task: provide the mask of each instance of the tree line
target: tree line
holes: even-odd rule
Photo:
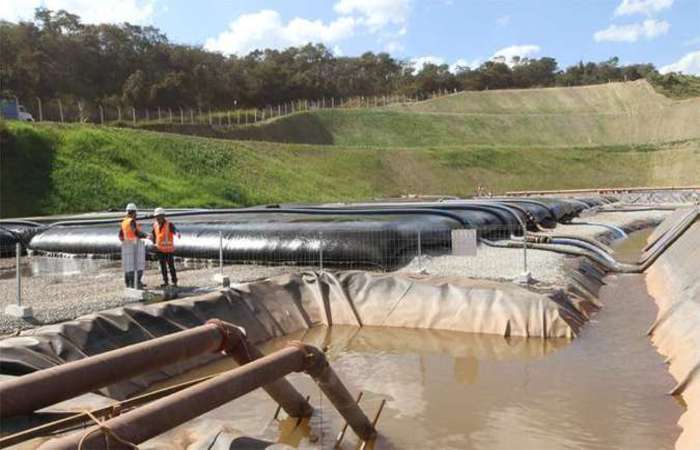
[[[397,95],[420,98],[437,91],[476,90],[584,85],[646,78],[672,91],[678,82],[687,82],[687,77],[676,74],[661,76],[652,64],[620,65],[617,57],[601,62],[582,62],[561,70],[554,58],[525,58],[512,61],[490,60],[476,68],[460,67],[451,71],[448,65],[425,64],[418,70],[408,61],[399,60],[386,53],[367,52],[357,57],[336,56],[322,44],[312,44],[280,50],[256,50],[244,56],[227,56],[198,47],[170,42],[165,34],[155,27],[124,24],[82,24],[78,15],[61,10],[55,12],[44,8],[37,8],[33,21],[9,22],[0,20],[0,96],[31,100],[35,98],[61,98],[71,101],[85,100],[106,105],[126,105],[138,108],[173,107],[195,105],[211,107],[261,107],[302,99]]]

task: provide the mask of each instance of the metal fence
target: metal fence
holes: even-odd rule
[[[175,259],[180,294],[191,294],[220,287],[224,277],[236,284],[291,272],[334,270],[365,270],[379,272],[421,273],[435,276],[517,280],[528,270],[526,249],[496,247],[506,242],[518,242],[524,231],[518,227],[497,226],[471,230],[384,230],[343,232],[341,236],[325,233],[287,238],[267,246],[263,240],[258,243],[248,240],[243,248],[240,239],[227,239],[222,235],[203,250]],[[3,309],[18,304],[30,307],[40,324],[72,318],[79,315],[125,304],[135,300],[125,294],[125,279],[119,251],[109,254],[90,253],[75,255],[41,254],[30,251],[15,258],[0,259],[0,299]],[[158,255],[149,250],[142,279],[147,293],[159,293],[163,281]]]
[[[413,103],[449,95],[459,92],[443,90],[420,96],[393,95],[344,97],[324,97],[317,99],[303,99],[266,105],[262,107],[241,107],[235,102],[226,107],[213,107],[205,105],[195,106],[184,105],[175,107],[139,107],[121,104],[110,104],[93,101],[60,99],[27,99],[15,98],[15,103],[19,104],[39,122],[45,121],[64,123],[88,123],[108,125],[120,124],[133,126],[154,124],[205,125],[227,127],[245,126],[299,112],[326,109],[343,109],[380,108],[398,104]]]

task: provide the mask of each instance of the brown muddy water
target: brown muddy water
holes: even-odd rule
[[[645,333],[657,310],[645,290],[643,275],[608,275],[600,296],[604,306],[574,341],[529,339],[408,329],[339,327],[312,329],[303,334],[267,343],[262,350],[271,351],[293,338],[327,348],[333,366],[353,392],[364,391],[363,408],[372,419],[382,397],[388,401],[378,423],[380,435],[374,448],[381,449],[592,449],[671,449],[680,431],[676,424],[683,407],[666,394],[675,384]],[[310,422],[297,423],[289,419],[278,422],[272,419],[275,407],[261,389],[201,417],[207,427],[217,422],[245,434],[304,448],[331,448],[343,422],[309,378],[296,373],[288,378],[303,393],[310,396],[317,412]],[[636,259],[648,233],[640,232],[615,245],[617,259]],[[235,365],[225,358],[177,379],[169,380],[169,384],[230,368]],[[358,442],[350,430],[342,448],[356,448]],[[174,430],[168,434],[174,437],[185,430]]]

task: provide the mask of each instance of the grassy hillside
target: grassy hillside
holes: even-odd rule
[[[673,101],[657,92],[645,79],[632,82],[585,86],[483,91],[467,91],[414,104],[395,106],[397,110],[420,112],[512,114],[533,113],[615,113],[641,111],[651,108],[657,109],[670,105]]]
[[[539,146],[587,146],[648,144],[700,138],[700,98],[673,101],[655,92],[646,81],[571,88],[557,88],[460,93],[423,102],[375,109],[321,110],[295,114],[250,126],[231,129],[201,125],[151,125],[152,129],[222,138],[347,146],[413,147],[470,145]]]
[[[387,146],[306,145],[232,141],[129,129],[101,128],[88,125],[38,125],[11,123],[2,133],[2,149],[0,163],[0,217],[122,208],[129,200],[144,206],[186,207],[251,205],[269,202],[350,200],[392,196],[410,193],[468,195],[479,183],[498,193],[508,190],[680,184],[698,183],[700,169],[700,140],[689,140],[668,144],[560,148],[533,144],[520,146],[474,145],[451,141],[449,146],[442,142],[418,147],[401,145],[410,141],[387,140]],[[406,133],[421,134],[410,125],[396,124]]]

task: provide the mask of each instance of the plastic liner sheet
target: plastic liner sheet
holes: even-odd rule
[[[252,343],[258,343],[321,325],[351,325],[418,328],[511,336],[554,338],[569,338],[574,336],[587,319],[580,304],[563,295],[550,296],[533,292],[510,283],[446,278],[420,278],[395,274],[380,275],[357,271],[309,273],[289,274],[196,297],[150,305],[136,305],[84,316],[72,321],[36,329],[27,334],[0,340],[0,372],[11,375],[18,375],[86,357],[199,325],[214,317],[244,327]],[[103,389],[100,393],[120,400],[141,391],[155,382],[169,378],[195,366],[211,361],[216,355],[205,356],[171,366]]]
[[[676,450],[697,450],[700,446],[700,275],[700,221],[696,221],[682,236],[659,257],[646,273],[648,290],[655,300],[659,309],[657,318],[650,330],[652,340],[659,352],[668,358],[670,374],[679,382],[671,393],[682,395],[688,408],[678,421],[683,430],[676,444]],[[662,225],[663,229],[668,229],[670,221],[676,221],[680,218],[674,214],[668,217]]]

